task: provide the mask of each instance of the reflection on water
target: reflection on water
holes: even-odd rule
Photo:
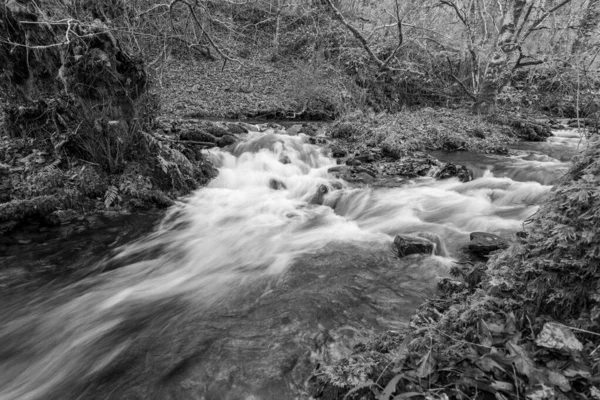
[[[547,185],[567,168],[563,161],[529,150],[510,157],[476,156],[460,152],[445,159],[467,164],[477,172],[475,181],[419,179],[401,188],[358,188],[337,180],[326,171],[336,163],[320,149],[306,143],[305,137],[290,137],[269,132],[253,132],[230,153],[212,149],[206,154],[221,170],[217,179],[171,208],[154,232],[107,255],[97,266],[110,271],[58,290],[50,285],[31,295],[31,302],[11,303],[1,306],[0,399],[141,398],[220,398],[291,399],[311,367],[310,361],[323,357],[323,346],[342,357],[345,348],[333,349],[344,337],[349,340],[360,330],[392,329],[401,326],[425,295],[431,294],[437,277],[445,275],[458,248],[467,241],[471,230],[505,233],[519,230],[523,220],[535,212],[541,198],[551,188]],[[416,255],[398,261],[389,248],[394,236],[400,232],[440,236],[448,250],[448,257]],[[326,332],[333,340],[315,344],[315,332]],[[317,194],[323,184],[329,190]]]

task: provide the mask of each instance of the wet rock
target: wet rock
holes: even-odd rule
[[[373,178],[377,178],[377,174],[373,171],[363,167],[357,167],[353,169],[353,172],[360,174],[364,173],[369,175]]]
[[[326,137],[318,136],[316,137],[309,137],[308,140],[309,143],[314,145],[317,144],[324,145],[328,143],[328,141]]]
[[[462,182],[467,182],[472,180],[472,173],[467,167],[450,163],[446,163],[434,176],[439,179],[447,179],[456,177]]]
[[[324,201],[324,196],[329,192],[329,188],[325,184],[321,184],[317,189],[316,193],[309,199],[308,203],[311,204],[322,205]]]
[[[487,255],[491,252],[507,248],[509,245],[507,241],[503,238],[497,235],[489,233],[483,232],[472,232],[470,235],[470,242],[468,248],[471,252],[481,256]]]
[[[369,152],[364,152],[354,158],[357,160],[363,163],[369,163],[375,161],[374,155]]]
[[[419,237],[407,235],[397,235],[394,240],[393,244],[396,250],[399,257],[403,257],[414,254],[432,254],[434,249],[434,244],[430,241],[426,239]]]
[[[73,210],[58,210],[51,213],[45,217],[46,222],[52,225],[63,225],[67,224],[79,216],[77,212]]]
[[[283,190],[287,189],[287,186],[281,181],[277,179],[273,178],[269,180],[269,187],[274,190]]]
[[[425,156],[421,157],[417,156],[418,157],[407,157],[400,161],[386,164],[383,169],[385,173],[389,175],[399,175],[411,178],[421,176],[425,176],[430,172],[432,168],[441,166],[440,162],[429,156]]]
[[[285,134],[288,135],[293,136],[297,136],[301,131],[303,127],[301,126],[303,125],[293,125],[286,129]]]
[[[180,139],[186,141],[197,141],[202,142],[217,143],[217,138],[213,135],[207,132],[199,130],[185,130],[180,133]]]
[[[338,147],[334,147],[332,150],[332,156],[335,158],[339,158],[344,157],[348,154],[346,149],[345,149]]]
[[[365,172],[360,172],[353,180],[353,181],[360,182],[366,184],[372,184],[375,180],[375,178],[371,175],[370,174]]]
[[[226,135],[224,136],[219,138],[217,142],[217,144],[219,147],[223,147],[228,146],[233,144],[237,142],[236,138],[230,135]]]
[[[227,129],[226,129],[216,125],[211,125],[206,128],[206,131],[210,134],[218,138],[224,137],[231,134],[230,133]]]
[[[291,163],[291,159],[287,155],[283,155],[279,158],[279,162],[283,164],[289,164]]]
[[[362,165],[362,162],[354,158],[348,158],[350,159],[346,160],[346,165],[353,166],[357,166]]]
[[[567,126],[573,128],[583,127],[586,126],[586,121],[583,119],[573,119],[568,121]]]
[[[332,174],[338,178],[342,178],[343,179],[348,176],[350,175],[350,170],[348,166],[343,165],[339,165],[339,166],[329,168],[327,172]]]
[[[317,133],[317,128],[310,124],[305,124],[307,123],[303,124],[300,133],[303,133],[309,136],[315,136]]]
[[[248,130],[240,125],[238,124],[228,124],[227,127],[228,132],[233,135],[238,134],[243,134],[248,133]]]

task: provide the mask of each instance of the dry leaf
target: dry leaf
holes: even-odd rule
[[[550,322],[545,324],[542,330],[535,341],[538,346],[561,351],[572,352],[579,352],[583,350],[583,346],[570,329],[564,325]]]

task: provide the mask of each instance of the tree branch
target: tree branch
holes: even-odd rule
[[[364,49],[372,60],[377,64],[380,70],[395,70],[388,66],[389,63],[395,55],[402,42],[401,24],[401,20],[398,18],[399,36],[399,43],[396,49],[392,54],[386,61],[383,61],[376,56],[368,44],[366,38],[362,35],[360,31],[349,23],[335,6],[332,2],[332,0],[326,0],[327,4],[333,13],[335,18],[337,18],[353,35],[361,44]],[[397,8],[397,14],[399,17],[399,12]]]

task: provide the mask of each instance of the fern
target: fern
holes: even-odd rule
[[[104,204],[106,209],[107,209],[117,200],[119,191],[117,187],[113,185],[110,185],[104,196]]]

